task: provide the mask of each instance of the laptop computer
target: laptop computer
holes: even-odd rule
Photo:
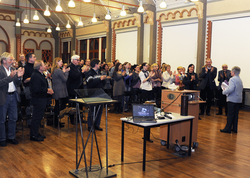
[[[155,119],[154,109],[154,105],[148,104],[134,104],[132,105],[133,113],[133,122],[138,123],[156,123],[157,121]]]

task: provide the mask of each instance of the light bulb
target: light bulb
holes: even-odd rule
[[[91,0],[82,0],[85,2],[91,2]]]
[[[68,22],[66,26],[66,28],[71,28],[71,25],[69,23],[69,19]]]
[[[97,22],[96,16],[94,12],[94,14],[92,20],[92,22]]]
[[[198,0],[191,0],[191,2],[196,2],[200,0]]]
[[[144,9],[142,5],[142,0],[140,1],[140,5],[137,11],[140,12],[144,12]]]
[[[57,24],[56,31],[60,31],[60,27],[58,22]]]
[[[36,9],[34,16],[33,15],[33,20],[38,21],[39,19],[39,17],[37,13],[38,11]]]
[[[111,18],[110,11],[108,10],[106,15],[105,18],[106,20],[110,20]]]
[[[20,18],[17,18],[16,25],[17,26],[21,26],[19,19]]]
[[[27,14],[26,13],[24,21],[23,22],[23,23],[28,24],[29,22]]]
[[[122,7],[122,11],[120,13],[121,16],[126,16],[126,13],[124,5]]]
[[[160,8],[162,9],[166,9],[167,8],[167,4],[166,4],[165,0],[161,0],[163,1],[160,3]]]
[[[49,9],[49,5],[46,5],[46,10],[44,12],[44,16],[50,16],[51,15]]]
[[[75,6],[75,2],[72,0],[70,0],[68,4],[68,7],[74,8]]]
[[[61,12],[62,11],[62,7],[60,5],[60,0],[58,0],[58,5],[56,7],[56,11]]]
[[[80,19],[78,23],[78,26],[83,26],[83,23],[81,17],[80,18]]]
[[[49,28],[47,30],[48,33],[51,33],[52,31],[49,25]]]

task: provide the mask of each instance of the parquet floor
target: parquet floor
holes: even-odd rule
[[[183,178],[190,177],[238,177],[240,178],[249,177],[250,173],[250,129],[249,111],[240,111],[238,134],[233,133],[231,134],[221,133],[219,130],[224,127],[226,120],[226,116],[216,116],[212,111],[210,116],[202,116],[199,122],[198,135],[198,140],[199,146],[195,150],[191,157],[187,157],[183,158],[173,155],[174,150],[167,150],[166,146],[161,146],[159,138],[159,128],[155,128],[151,129],[151,139],[155,142],[151,143],[147,142],[147,155],[146,172],[142,171],[142,141],[143,129],[133,126],[125,126],[125,158],[124,163],[121,163],[120,155],[121,153],[121,122],[119,118],[125,115],[108,113],[108,119],[109,159],[109,165],[114,165],[110,170],[117,174],[117,177],[128,178],[139,178],[143,177],[148,178],[154,178],[179,177]],[[68,171],[75,169],[75,133],[72,125],[70,125],[71,129],[69,134],[67,131],[67,124],[66,128],[62,128],[60,136],[57,129],[53,129],[49,126],[46,126],[45,133],[47,137],[44,142],[31,142],[29,139],[29,129],[25,127],[24,136],[24,140],[20,130],[17,134],[17,139],[20,143],[17,145],[8,144],[8,147],[0,147],[0,178],[14,178],[42,178],[73,177]],[[106,146],[105,145],[105,132],[98,131],[97,135],[103,166],[106,166],[105,161]],[[94,146],[93,159],[93,164],[98,164],[98,159],[96,149]],[[89,162],[90,147],[89,143],[86,149],[87,159]],[[102,118],[101,127],[105,129],[104,113]],[[84,137],[87,137],[88,131],[84,130]],[[84,167],[83,161],[79,167]],[[125,116],[128,116],[132,113],[126,113]],[[63,119],[67,123],[67,118]]]

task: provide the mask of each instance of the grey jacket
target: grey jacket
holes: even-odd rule
[[[9,76],[7,76],[7,74],[5,70],[3,65],[1,65],[0,68],[0,104],[1,106],[5,104],[7,96],[9,83],[13,81],[15,86],[16,86],[17,89],[17,86],[21,84],[21,78],[17,78],[19,77],[16,75],[12,78]],[[17,101],[21,101],[20,100],[19,96],[17,92],[15,92],[15,96],[17,97]],[[13,70],[15,70],[11,68],[11,72]]]
[[[52,88],[54,92],[53,97],[54,99],[58,100],[60,98],[64,98],[68,96],[67,85],[67,81],[69,73],[70,72],[65,72],[65,73],[60,69],[55,69],[52,75]]]
[[[229,85],[227,89],[223,90],[223,94],[226,95],[227,95],[227,102],[240,103],[242,103],[242,99],[243,85],[242,81],[239,76],[235,76],[231,78],[230,77],[229,84]]]

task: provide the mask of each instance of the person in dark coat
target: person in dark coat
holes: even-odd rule
[[[48,84],[44,74],[43,73],[45,69],[44,61],[40,60],[36,60],[34,64],[34,71],[31,77],[30,82],[30,90],[32,99],[31,101],[33,105],[33,116],[31,124],[30,133],[30,140],[35,141],[43,141],[45,137],[38,133],[39,126],[40,126],[47,103],[47,96],[48,94],[52,95],[54,93],[52,89],[48,88]]]
[[[222,71],[221,69],[218,73],[218,79],[219,83],[218,90],[218,109],[219,109],[218,113],[215,114],[218,115],[222,115],[222,109],[224,105],[225,107],[225,113],[227,116],[227,108],[226,99],[226,95],[223,95],[222,92],[221,86],[222,82],[227,82],[228,84],[230,77],[231,79],[231,72],[228,68],[227,64],[223,64],[222,67]]]
[[[200,84],[201,93],[201,97],[203,101],[207,101],[206,102],[205,104],[200,104],[200,108],[201,112],[200,115],[203,115],[206,107],[206,115],[210,116],[210,112],[212,101],[212,100],[214,97],[214,91],[216,88],[215,82],[214,79],[216,78],[217,72],[217,68],[213,66],[212,65],[212,61],[209,57],[207,60],[206,58],[206,64],[202,69],[201,76],[202,80]]]
[[[183,80],[184,88],[185,89],[192,90],[196,90],[197,88],[198,81],[198,77],[196,73],[194,71],[194,66],[195,65],[191,64],[188,66],[188,70]]]
[[[103,89],[103,88],[105,84],[106,75],[101,75],[100,68],[100,61],[97,59],[92,59],[90,64],[91,68],[86,75],[87,88],[89,89],[98,88]],[[102,131],[103,130],[100,126],[102,111],[103,113],[103,104],[99,105],[96,105],[96,108],[99,108],[99,112],[97,114],[96,112],[96,117],[94,125],[96,131],[97,130]],[[89,110],[88,117],[88,130],[89,132],[92,126],[92,121],[91,116],[93,116],[94,112],[94,107],[95,106],[91,105]]]

